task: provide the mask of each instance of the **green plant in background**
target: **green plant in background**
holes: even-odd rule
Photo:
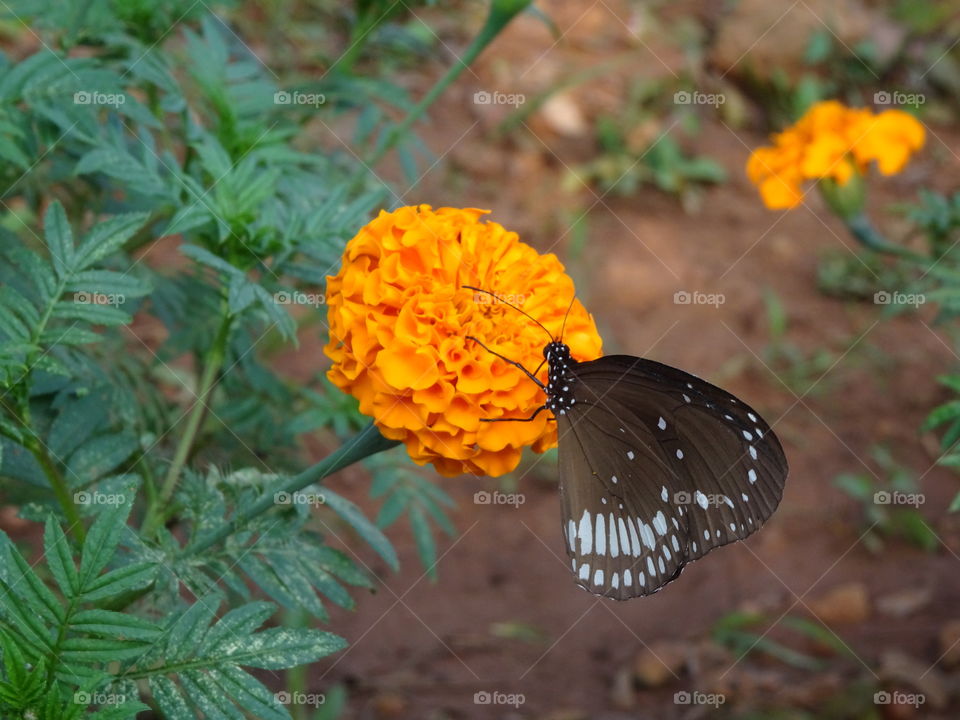
[[[596,123],[597,157],[575,169],[567,185],[574,187],[582,181],[594,183],[605,193],[614,192],[622,196],[632,196],[641,186],[649,184],[664,192],[678,196],[687,208],[695,204],[699,185],[722,183],[727,178],[724,168],[707,156],[688,154],[674,136],[672,127],[682,121],[691,134],[696,133],[697,123],[695,116],[681,106],[673,107],[673,113],[681,116],[674,118],[665,112],[662,100],[669,89],[659,82],[633,83],[621,113],[601,116]],[[677,90],[676,94],[682,99],[689,91]]]
[[[868,473],[843,473],[834,480],[836,486],[860,504],[866,532],[863,538],[864,545],[873,552],[880,553],[884,547],[884,539],[902,539],[927,551],[934,551],[938,545],[937,536],[926,522],[919,510],[925,499],[917,487],[913,472],[897,463],[888,449],[882,446],[875,446],[871,451],[871,455],[880,470],[880,478]]]
[[[711,630],[711,637],[714,643],[731,651],[739,658],[754,653],[764,654],[797,668],[813,671],[822,670],[826,665],[825,660],[794,648],[787,644],[769,637],[766,631],[771,621],[764,614],[738,611],[726,614],[715,623]],[[851,656],[851,651],[839,638],[819,623],[802,617],[787,615],[775,624],[790,631],[800,638],[812,642],[838,656]]]
[[[836,363],[836,356],[834,352],[822,347],[808,352],[789,339],[789,317],[786,309],[779,297],[771,288],[765,288],[763,296],[769,339],[761,354],[764,362],[791,391],[800,396],[804,396],[810,393],[824,392],[829,389],[829,380],[824,378],[824,374]]]
[[[942,428],[943,432],[940,441],[940,447],[942,454],[938,460],[938,464],[953,468],[960,468],[960,399],[952,399],[938,406],[930,413],[922,427],[924,431]],[[960,375],[953,373],[939,377],[938,382],[956,394],[960,394]],[[954,497],[949,507],[949,512],[955,512],[960,509],[960,490]]]
[[[52,720],[85,715],[120,720],[148,708],[167,718],[234,717],[290,718],[290,709],[247,670],[292,668],[344,648],[342,638],[304,625],[329,622],[329,606],[354,607],[354,592],[374,586],[358,559],[366,546],[395,569],[397,553],[381,529],[407,517],[422,561],[432,574],[436,559],[434,528],[453,533],[445,512],[452,502],[425,474],[380,451],[393,447],[323,378],[300,384],[275,372],[273,356],[297,342],[298,330],[315,327],[325,277],[338,263],[344,244],[391,195],[369,167],[391,151],[407,152],[415,122],[464,66],[459,63],[417,104],[386,80],[333,71],[311,85],[283,87],[223,18],[199,3],[91,3],[12,2],[2,8],[7,17],[32,23],[42,41],[22,59],[0,58],[0,184],[3,188],[0,237],[0,490],[24,519],[43,524],[44,561],[31,567],[5,535],[0,541],[0,716]],[[382,504],[375,523],[351,501],[318,482],[334,471],[364,459],[374,478],[369,493]],[[303,150],[306,127],[352,113],[358,128],[355,147],[323,153]],[[470,52],[475,57],[527,3],[498,1]],[[297,446],[306,431],[343,441],[339,450],[307,469]],[[290,625],[257,630],[283,606]],[[333,693],[320,718],[335,715],[343,693]],[[373,18],[382,3],[361,3],[358,17]],[[350,42],[380,29],[365,20]]]

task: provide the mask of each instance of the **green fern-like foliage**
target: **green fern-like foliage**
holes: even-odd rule
[[[385,531],[402,518],[410,521],[423,565],[434,575],[437,529],[451,534],[448,497],[401,454],[368,460],[370,509],[326,484],[317,467],[340,468],[366,457],[350,444],[363,437],[367,455],[391,446],[324,377],[321,361],[306,380],[286,376],[276,355],[296,348],[299,337],[324,333],[324,286],[347,242],[378,208],[395,197],[364,161],[392,145],[410,180],[419,177],[416,136],[396,133],[412,104],[404,89],[384,78],[352,75],[352,61],[368,62],[362,43],[388,39],[389,28],[364,26],[376,14],[368,7],[348,32],[354,56],[315,83],[277,77],[250,49],[221,5],[160,0],[12,1],[0,4],[0,20],[35,33],[23,58],[0,57],[0,343],[0,497],[38,530],[20,548],[0,533],[0,718],[20,720],[124,719],[147,709],[162,718],[289,718],[287,707],[250,671],[283,669],[317,660],[344,648],[344,640],[323,629],[270,625],[278,608],[288,623],[329,624],[335,608],[353,609],[376,585],[370,562],[396,570],[400,561]],[[346,115],[354,121],[353,145],[321,150],[307,128],[342,123]],[[302,438],[308,433],[339,449],[314,466],[304,457]],[[277,92],[319,92],[325,100],[309,108],[277,102]]]
[[[197,597],[196,601],[169,614],[166,622],[110,609],[114,603],[154,583],[160,568],[157,563],[118,558],[135,489],[129,488],[92,523],[75,564],[70,543],[57,521],[48,516],[44,534],[44,577],[23,558],[6,535],[0,533],[0,646],[3,650],[5,678],[0,683],[0,708],[6,717],[78,717],[92,705],[109,705],[95,717],[126,718],[147,707],[139,702],[136,681],[147,681],[154,704],[169,718],[190,718],[200,711],[214,718],[232,703],[265,718],[290,718],[273,693],[242,668],[280,669],[315,660],[345,647],[345,641],[329,633],[315,630],[274,628],[256,632],[274,613],[277,606],[266,602],[241,603],[217,619],[223,599],[216,591]]]

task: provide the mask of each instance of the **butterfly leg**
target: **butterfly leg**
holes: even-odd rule
[[[546,392],[546,387],[534,374],[529,371],[520,363],[509,359],[487,347],[482,341],[472,336],[466,336],[466,339],[471,340],[477,343],[487,351],[511,365],[515,366],[523,372],[543,390]]]

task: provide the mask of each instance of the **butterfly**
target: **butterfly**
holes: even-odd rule
[[[544,348],[544,360],[534,373],[490,349],[474,336],[468,338],[524,372],[547,395],[544,404],[529,418],[484,420],[528,422],[545,410],[557,421],[562,524],[566,548],[576,583],[591,593],[620,601],[653,594],[678,577],[685,566],[718,547],[750,536],[773,514],[781,499],[789,467],[780,442],[767,422],[746,403],[724,390],[679,369],[647,359],[624,355],[612,355],[581,363],[572,358],[568,345],[555,338],[542,324],[517,306],[506,303],[536,322],[552,338]],[[546,385],[536,377],[545,362],[549,368]],[[489,291],[464,287],[498,297]]]

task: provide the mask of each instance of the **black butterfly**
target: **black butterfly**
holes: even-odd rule
[[[490,350],[476,338],[469,338],[521,370],[544,390],[548,399],[530,418],[515,419],[528,422],[547,409],[558,423],[560,484],[565,542],[577,583],[591,593],[619,600],[651,594],[678,577],[684,566],[715,548],[751,535],[772,515],[781,498],[789,467],[779,441],[768,425],[754,410],[727,392],[688,373],[654,361],[621,354],[584,362],[573,360],[568,346],[552,336],[543,353],[549,372],[546,386],[523,366]]]

